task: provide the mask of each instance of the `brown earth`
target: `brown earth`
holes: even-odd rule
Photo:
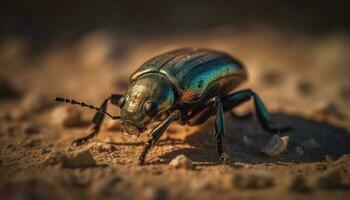
[[[28,44],[20,38],[8,38],[2,41],[0,52],[1,76],[5,81],[1,83],[0,93],[0,195],[2,199],[181,199],[348,199],[350,195],[350,109],[349,105],[350,93],[349,73],[350,58],[348,54],[350,47],[350,38],[347,34],[337,33],[315,38],[259,28],[242,32],[224,28],[190,34],[165,36],[157,38],[134,38],[125,40],[101,30],[83,36],[79,41],[72,44],[57,43],[39,55],[31,55]],[[239,120],[229,114],[225,115],[226,128],[225,149],[231,160],[226,166],[218,162],[213,139],[213,119],[198,127],[184,127],[174,123],[147,157],[147,164],[141,167],[136,164],[145,136],[135,139],[126,137],[118,131],[108,131],[104,127],[99,136],[81,147],[71,147],[71,142],[86,133],[93,111],[80,109],[84,121],[67,128],[53,125],[52,112],[58,105],[52,101],[54,96],[65,96],[98,105],[109,93],[125,91],[129,75],[146,60],[165,51],[184,46],[213,48],[228,52],[244,62],[250,78],[241,88],[253,88],[262,98],[271,112],[275,121],[282,126],[292,126],[294,130],[286,133],[290,138],[287,151],[273,158],[260,154],[259,149],[267,144],[268,136],[260,127],[255,117]],[[181,153],[193,161],[194,170],[174,169],[167,164]],[[78,153],[85,150],[82,160],[74,161],[68,159],[69,155]],[[237,110],[241,115],[252,111],[251,102]],[[109,112],[118,113],[117,107],[110,107]],[[78,162],[77,166],[71,162]]]

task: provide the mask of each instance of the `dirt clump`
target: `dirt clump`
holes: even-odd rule
[[[170,161],[169,165],[171,168],[180,169],[193,169],[194,167],[191,160],[184,155],[178,155],[177,157]]]

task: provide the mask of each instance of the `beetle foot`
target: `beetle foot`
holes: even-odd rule
[[[226,153],[222,153],[219,158],[221,163],[224,164],[228,164],[229,162],[229,157]]]
[[[140,157],[138,161],[138,165],[141,166],[143,166],[145,163],[145,159]]]
[[[143,150],[140,156],[138,161],[138,165],[142,166],[143,165],[145,164],[145,159],[148,152],[151,149],[152,145],[153,141],[154,143],[153,139],[151,139],[145,143],[144,146]]]
[[[75,140],[70,144],[75,147],[80,146],[84,144],[88,141],[88,138],[86,137],[82,137],[84,138],[80,138]]]

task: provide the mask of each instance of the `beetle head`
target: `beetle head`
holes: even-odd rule
[[[125,97],[121,98],[119,102],[119,105],[121,109],[121,129],[123,133],[131,136],[138,137],[142,132],[146,130],[146,126],[154,121],[158,117],[165,113],[171,108],[175,101],[175,94],[174,90],[172,86],[166,78],[159,74],[151,73],[140,77],[132,81],[126,93]]]

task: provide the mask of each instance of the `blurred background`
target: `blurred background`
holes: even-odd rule
[[[288,102],[295,104],[294,98],[304,98],[298,107],[313,104],[316,100],[324,102],[335,101],[347,107],[350,94],[348,77],[350,59],[349,55],[350,5],[347,1],[287,1],[267,0],[262,2],[237,0],[233,1],[201,1],[197,0],[177,1],[162,1],[158,0],[148,1],[82,1],[78,0],[49,2],[42,0],[22,2],[2,0],[0,10],[0,60],[1,74],[22,93],[34,88],[41,90],[50,89],[49,93],[62,93],[76,97],[83,97],[95,102],[112,91],[126,89],[129,74],[148,59],[156,55],[175,48],[189,46],[211,48],[229,52],[245,63],[251,78],[248,83],[259,90],[261,85],[277,87],[272,90],[260,89],[264,96],[273,96],[278,105]],[[287,89],[288,93],[281,96],[278,87]],[[81,94],[76,93],[77,89],[85,91]]]
[[[303,34],[323,35],[335,31],[348,31],[350,27],[349,22],[350,15],[348,11],[350,7],[349,2],[340,0],[332,1],[285,1],[269,0],[261,2],[237,0],[231,1],[202,1],[198,0],[174,1],[151,0],[147,1],[117,1],[107,0],[102,3],[96,0],[84,1],[79,0],[50,2],[42,0],[24,2],[20,1],[10,1],[2,0],[1,5],[1,36],[20,36],[37,43],[58,40],[75,40],[85,33],[97,29],[106,29],[116,34],[123,34],[131,36],[139,36],[160,35],[174,33],[185,33],[213,28],[220,26],[226,26],[238,29],[244,29],[258,25],[270,26],[280,30]]]

